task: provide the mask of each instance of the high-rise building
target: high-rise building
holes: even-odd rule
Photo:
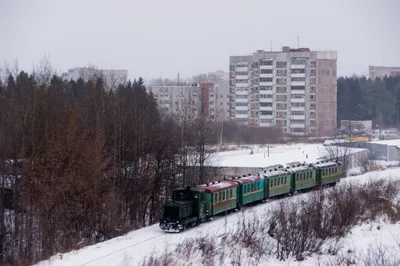
[[[370,79],[383,78],[386,76],[389,77],[396,76],[400,76],[400,67],[374,66],[369,66],[369,75]]]
[[[251,55],[230,57],[230,91],[231,95],[230,118],[238,122],[256,126],[280,126],[284,132],[299,135],[330,136],[336,134],[337,92],[337,74],[336,70],[337,58],[337,53],[329,51],[311,51],[307,48],[292,49],[284,45],[281,51],[267,51],[259,50]]]
[[[126,85],[128,80],[128,70],[109,70],[97,69],[86,67],[76,67],[78,68],[68,69],[68,72],[62,74],[62,78],[66,80],[72,80],[77,81],[80,77],[85,81],[87,81],[94,76],[100,76],[100,75],[104,78],[106,85],[107,89],[116,89],[120,85]]]

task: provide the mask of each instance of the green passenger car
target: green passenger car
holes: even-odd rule
[[[260,172],[259,175],[264,177],[265,194],[265,198],[270,198],[274,197],[293,193],[292,181],[292,177],[291,173],[280,169],[276,170],[269,169],[271,170],[265,170],[264,172]]]
[[[292,187],[294,187],[294,190],[300,192],[308,190],[315,187],[316,186],[317,178],[317,172],[315,168],[311,166],[313,165],[299,164],[301,165],[293,165],[287,168],[290,173],[291,171],[292,175]]]
[[[236,177],[232,178],[232,181],[236,182],[239,186],[237,187],[238,203],[239,208],[244,205],[260,201],[264,199],[265,190],[264,192],[264,177],[257,175],[246,175],[248,176]]]
[[[223,181],[218,181],[204,185],[196,187],[196,189],[203,189],[205,192],[206,203],[205,206],[205,211],[209,216],[213,216],[221,213],[233,210],[237,207],[237,190],[238,184],[235,182],[227,180],[221,180]]]
[[[326,161],[328,162],[317,162],[314,166],[317,170],[317,184],[320,185],[334,185],[338,182],[340,182],[340,179],[342,175],[342,166],[340,163],[332,162]]]

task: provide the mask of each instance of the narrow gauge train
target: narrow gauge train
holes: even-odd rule
[[[164,214],[160,221],[160,229],[171,232],[179,232],[184,230],[188,227],[193,227],[201,223],[211,220],[213,216],[238,210],[243,206],[265,201],[272,198],[291,195],[295,192],[304,192],[322,186],[331,186],[339,182],[342,175],[342,166],[340,162],[328,161],[324,161],[313,164],[299,164],[301,163],[290,164],[286,166],[280,165],[271,166],[258,173],[229,178],[198,186],[174,189],[172,193],[172,198],[166,201],[164,207]]]

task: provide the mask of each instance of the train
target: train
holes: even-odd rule
[[[178,188],[173,190],[171,197],[164,204],[164,210],[159,225],[163,231],[172,232],[181,232],[190,227],[194,227],[202,223],[210,221],[213,217],[239,210],[244,206],[252,205],[272,199],[309,191],[324,186],[333,186],[340,181],[343,174],[343,167],[341,162],[337,161],[324,160],[309,164],[297,162],[291,163],[284,165],[275,165],[265,168],[261,172],[240,176],[225,178],[209,183],[191,187]]]

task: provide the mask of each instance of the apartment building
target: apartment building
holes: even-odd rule
[[[202,111],[213,120],[222,121],[229,120],[229,86],[225,85],[218,86],[212,83],[203,83],[199,84],[194,84],[189,86],[185,85],[177,86],[150,86],[147,88],[148,92],[152,92],[158,104],[161,111],[176,115],[189,108],[191,112],[199,114]]]
[[[374,66],[370,65],[372,66],[369,66],[369,77],[374,80],[374,79],[379,78],[384,78],[385,76],[389,77],[396,76],[400,76],[400,67]]]
[[[68,69],[68,72],[62,73],[62,78],[66,80],[72,80],[76,81],[80,78],[87,81],[94,76],[101,76],[105,79],[106,87],[109,89],[115,89],[121,84],[126,86],[128,79],[128,70],[113,70],[97,69],[86,67],[78,67],[76,68]]]
[[[267,51],[259,50],[251,55],[230,57],[230,91],[231,95],[230,114],[231,119],[241,123],[257,126],[280,126],[284,132],[299,135],[305,135],[328,136],[336,133],[336,113],[337,75],[336,70],[337,56],[336,52],[324,51],[311,51],[307,48],[292,49],[285,45],[281,51]]]

